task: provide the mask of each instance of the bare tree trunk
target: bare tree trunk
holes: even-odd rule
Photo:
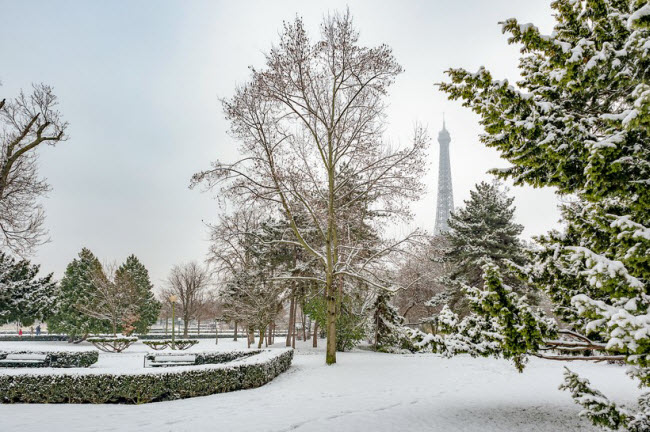
[[[263,343],[265,339],[265,332],[264,328],[260,328],[259,333],[258,349],[261,349]]]
[[[186,338],[188,337],[189,317],[184,317],[183,333],[183,337]]]
[[[304,314],[303,305],[301,305],[301,311],[302,331],[303,341],[304,343],[307,339],[306,330],[306,315]]]
[[[200,335],[200,322],[201,324],[200,318],[197,318],[197,335]]]
[[[275,330],[275,324],[276,323],[272,322],[269,327],[269,343],[271,346],[274,342]]]
[[[380,320],[379,314],[377,314],[375,325],[374,345],[375,350],[377,350],[378,342],[379,323],[379,318]]]
[[[313,339],[313,348],[317,348],[318,344],[318,323],[316,322],[314,322]]]
[[[295,302],[294,307],[293,320],[293,324],[291,333],[292,335],[292,340],[291,345],[295,350],[296,334],[296,326],[297,310],[297,306],[298,306],[297,302]]]
[[[295,296],[292,289],[291,301],[290,299],[289,316],[289,320],[288,324],[286,342],[286,347],[291,346],[291,331],[293,324],[294,318]]]
[[[327,315],[326,330],[327,336],[326,349],[326,364],[332,364],[336,363],[336,290],[331,275],[327,275],[326,294]]]
[[[232,340],[237,341],[238,339],[238,324],[236,320],[234,323],[234,339]]]

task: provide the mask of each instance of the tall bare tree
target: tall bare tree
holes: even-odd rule
[[[65,132],[68,124],[62,120],[60,113],[56,110],[57,100],[52,88],[43,84],[33,85],[33,92],[28,95],[21,91],[17,98],[10,100],[0,99],[0,247],[21,255],[27,255],[37,246],[43,243],[46,233],[44,227],[44,212],[37,200],[50,189],[46,181],[39,177],[36,149],[43,144],[53,145],[68,138]]]
[[[385,103],[388,88],[402,69],[386,45],[370,48],[358,46],[358,36],[349,13],[326,16],[321,26],[321,39],[311,42],[300,19],[285,24],[279,43],[266,54],[266,65],[262,70],[252,69],[251,81],[237,89],[233,98],[223,101],[227,119],[231,122],[231,132],[239,142],[243,158],[233,163],[215,162],[212,169],[194,175],[193,184],[205,182],[209,188],[221,184],[224,197],[242,203],[254,202],[278,206],[290,224],[291,235],[280,241],[294,245],[317,259],[322,269],[321,275],[299,277],[324,283],[327,302],[327,364],[336,363],[336,319],[338,314],[344,277],[363,279],[369,286],[391,288],[385,281],[378,278],[373,265],[405,239],[385,243],[369,252],[365,239],[356,236],[354,232],[360,218],[359,209],[372,207],[376,222],[410,217],[408,202],[421,196],[423,189],[420,179],[425,168],[424,155],[428,142],[425,131],[417,127],[412,145],[392,146],[384,141]],[[307,217],[309,223],[301,224],[298,215]],[[305,229],[318,233],[312,238],[305,233]]]
[[[295,266],[290,258],[293,247],[283,245],[273,240],[285,234],[286,224],[273,219],[255,207],[237,209],[233,214],[221,216],[219,222],[211,227],[212,246],[209,258],[217,275],[222,282],[219,294],[225,316],[239,324],[244,324],[250,331],[259,330],[261,344],[267,331],[275,321],[281,311],[288,285],[287,280],[275,280],[274,275],[284,273],[288,267]]]
[[[187,338],[190,320],[196,317],[202,306],[211,284],[211,279],[209,270],[193,261],[186,264],[180,265],[173,267],[167,280],[167,287],[164,292],[164,296],[167,300],[172,293],[178,297],[180,309],[180,313],[184,322],[183,336]]]
[[[393,299],[394,304],[398,308],[400,315],[404,317],[409,324],[419,324],[428,319],[441,308],[443,304],[435,305],[429,301],[435,296],[444,293],[448,287],[443,278],[448,274],[450,265],[444,258],[448,245],[445,236],[435,236],[420,243],[411,245],[405,254],[401,255],[397,268],[397,277],[403,286],[409,287],[399,291]]]

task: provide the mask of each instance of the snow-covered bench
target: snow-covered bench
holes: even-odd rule
[[[196,361],[196,355],[192,354],[161,354],[157,355],[153,354],[147,354],[144,358],[144,366],[157,367],[173,366],[194,365]]]
[[[41,365],[49,363],[47,354],[31,353],[24,354],[14,353],[0,353],[0,367],[20,367],[36,365]]]

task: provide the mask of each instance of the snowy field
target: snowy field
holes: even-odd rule
[[[153,431],[356,431],[550,431],[584,431],[597,430],[577,418],[578,408],[566,393],[558,390],[565,364],[533,359],[524,374],[520,374],[506,361],[491,359],[475,359],[463,356],[447,359],[432,355],[390,355],[361,350],[338,354],[338,364],[331,367],[324,366],[324,352],[300,344],[289,370],[261,388],[189,399],[140,405],[0,405],[0,432]],[[624,367],[574,362],[569,366],[592,381],[598,389],[617,400],[632,404],[638,392],[633,381],[627,378]],[[93,368],[112,370],[122,362],[130,370],[141,368],[143,354],[149,350],[139,342],[121,354],[100,354],[100,360]],[[88,349],[89,345],[71,345],[59,342],[0,342],[0,349]],[[191,351],[246,349],[245,342],[220,341],[217,347],[212,340],[204,340]]]

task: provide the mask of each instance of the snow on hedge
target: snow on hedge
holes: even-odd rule
[[[32,370],[21,373],[4,373],[0,375],[0,402],[5,403],[140,403],[187,398],[262,386],[289,368],[293,357],[293,349],[262,350],[257,354],[222,364],[207,364],[195,366],[180,366],[155,369],[128,370],[109,372],[105,369],[77,369],[72,373],[61,373],[55,370]]]

